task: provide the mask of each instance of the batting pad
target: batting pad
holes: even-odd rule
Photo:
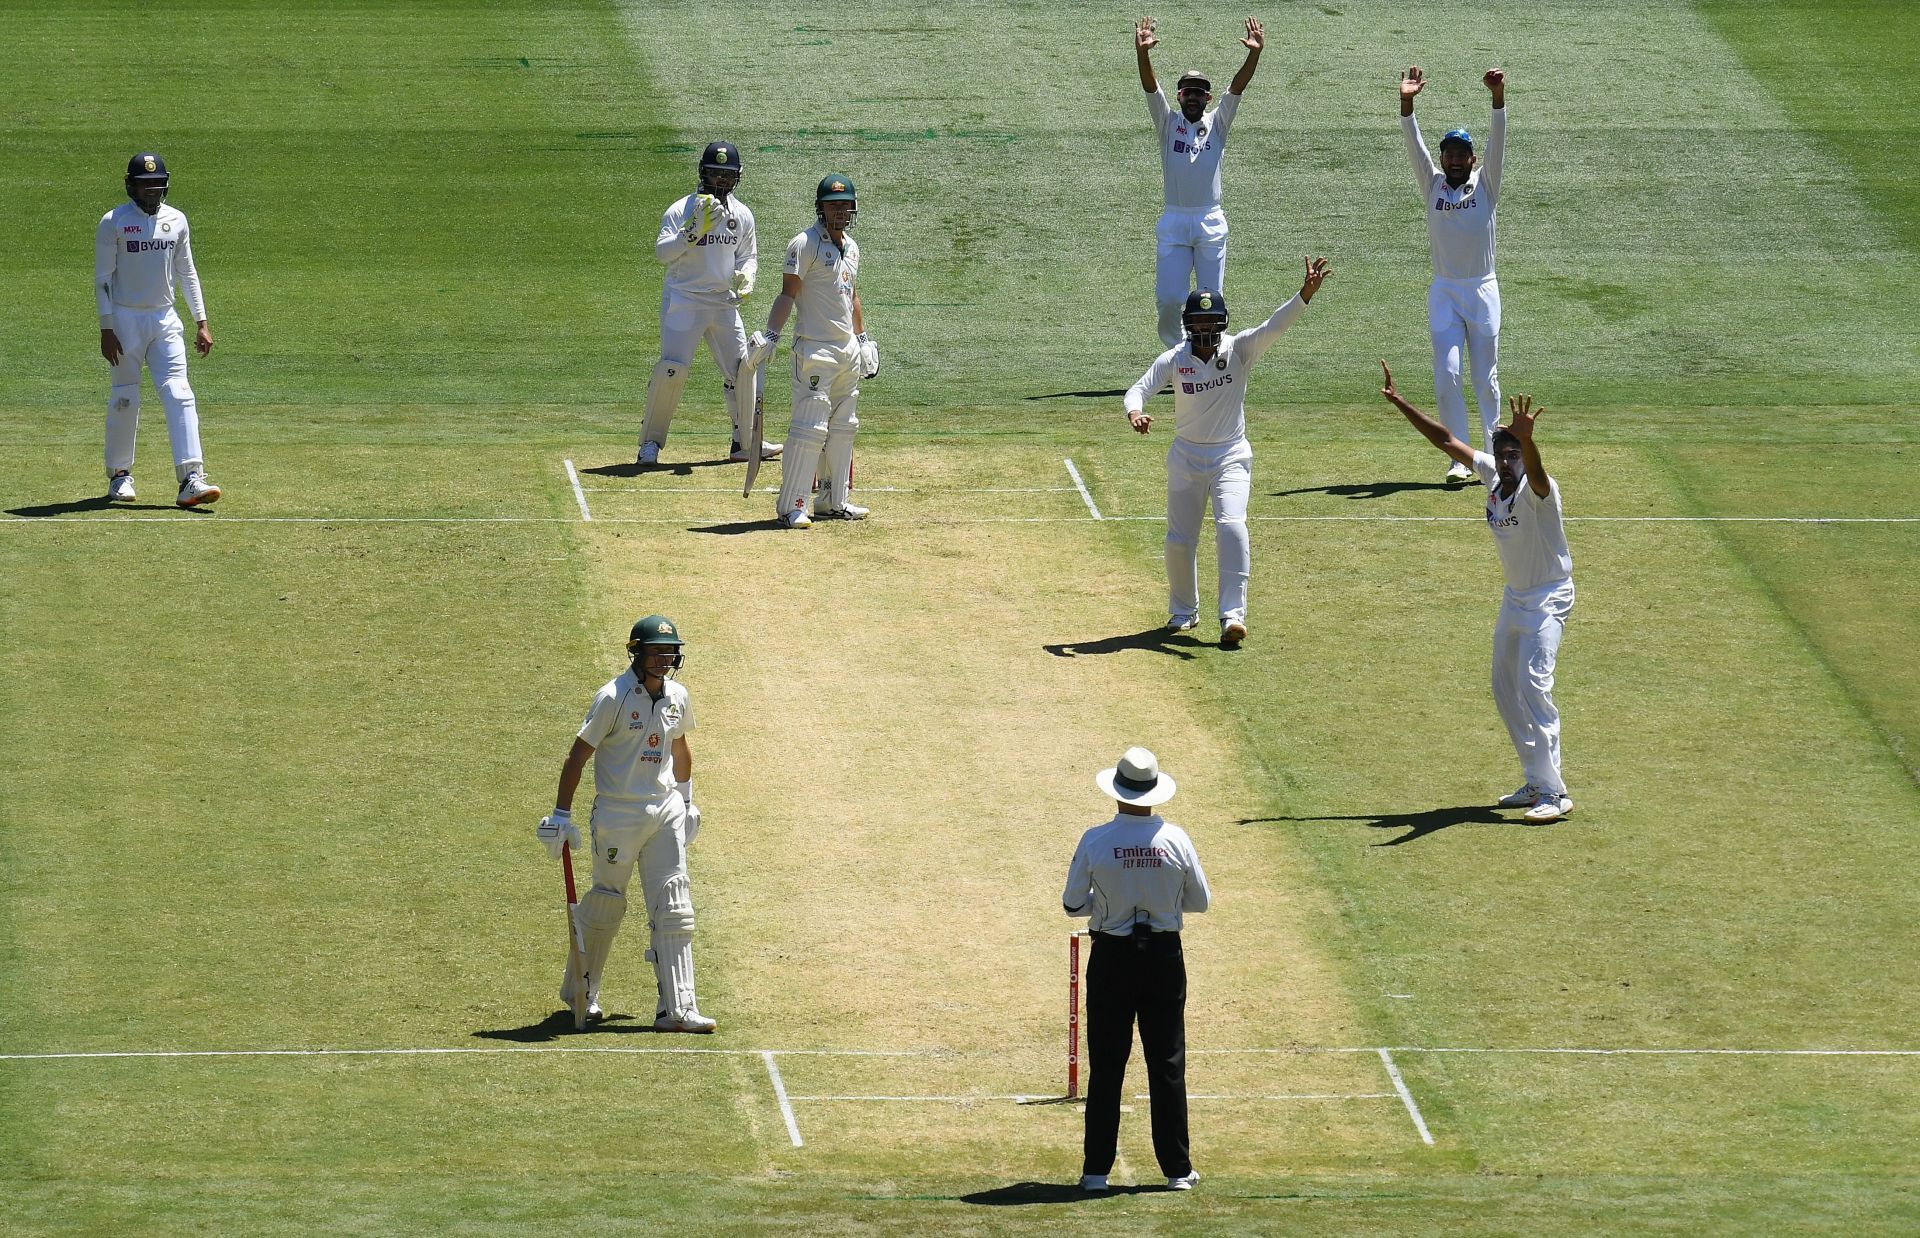
[[[691,944],[695,921],[689,881],[685,875],[675,875],[666,882],[660,909],[654,916],[651,948],[659,989],[659,1012],[665,1014],[687,1013],[697,1009]]]
[[[600,992],[604,965],[627,908],[626,898],[622,895],[596,886],[580,899],[576,913],[584,944],[584,964],[588,979],[589,998],[596,1001]]]

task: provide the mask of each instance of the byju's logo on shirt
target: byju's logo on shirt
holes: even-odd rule
[[[1215,379],[1196,382],[1184,382],[1180,384],[1182,392],[1186,394],[1197,394],[1215,388],[1232,384],[1234,380],[1233,375],[1229,373]]]
[[[175,244],[174,239],[140,240],[130,240],[125,241],[126,251],[130,253],[138,253],[152,251],[162,251],[171,249]]]

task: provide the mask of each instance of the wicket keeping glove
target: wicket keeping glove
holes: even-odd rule
[[[774,356],[781,337],[778,331],[754,332],[749,339],[746,361],[750,368],[758,369]]]
[[[731,290],[736,300],[744,300],[752,293],[755,283],[754,274],[750,271],[744,269],[735,271],[731,279]]]
[[[563,846],[578,849],[583,845],[580,833],[571,820],[570,810],[556,808],[553,813],[541,819],[537,828],[537,838],[547,848],[550,858],[557,861],[561,856]]]
[[[859,348],[859,362],[862,378],[869,379],[877,377],[880,370],[880,361],[877,343],[871,340],[866,333],[862,332],[856,337]]]
[[[683,228],[683,235],[688,243],[692,244],[708,235],[713,229],[722,209],[717,198],[709,194],[701,194],[696,197]]]

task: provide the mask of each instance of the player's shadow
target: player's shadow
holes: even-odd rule
[[[1324,494],[1356,500],[1372,500],[1406,492],[1421,491],[1451,491],[1465,489],[1469,483],[1392,481],[1377,481],[1366,483],[1348,483],[1271,492],[1269,497],[1287,497],[1306,494]]]
[[[695,470],[730,466],[733,462],[724,457],[715,459],[678,462],[665,464],[645,465],[634,462],[580,468],[579,473],[606,477],[633,478],[651,475],[661,475],[681,477],[692,476]]]
[[[1023,398],[1028,401],[1047,400],[1063,398],[1120,398],[1126,395],[1127,388],[1106,390],[1080,390],[1030,395]]]
[[[1099,1199],[1109,1196],[1148,1193],[1163,1193],[1171,1189],[1163,1186],[1139,1186],[1113,1185],[1103,1192],[1092,1192],[1081,1189],[1077,1184],[1046,1183],[1028,1181],[970,1193],[958,1197],[962,1203],[984,1206],[1011,1206],[1066,1203]]]
[[[207,507],[180,509],[173,503],[110,502],[105,496],[95,496],[87,499],[58,503],[18,507],[6,510],[9,515],[25,518],[43,518],[67,515],[82,512],[111,510],[134,511],[180,511],[196,516],[213,514]]]
[[[1521,826],[1527,824],[1517,818],[1505,815],[1497,807],[1489,805],[1466,805],[1403,813],[1368,814],[1341,816],[1244,818],[1239,821],[1244,825],[1275,823],[1363,822],[1373,829],[1407,831],[1400,836],[1372,844],[1378,847],[1403,845],[1459,825],[1496,825]]]
[[[1196,639],[1190,633],[1170,634],[1162,624],[1139,632],[1081,641],[1055,643],[1042,646],[1048,653],[1061,658],[1110,654],[1136,650],[1160,653],[1190,660],[1197,656],[1196,651],[1210,646]]]
[[[702,526],[690,526],[687,532],[727,536],[765,532],[786,532],[783,522],[774,516],[759,520],[741,521]]]
[[[522,1043],[541,1043],[574,1036],[603,1032],[626,1033],[639,1031],[654,1032],[651,1023],[637,1024],[631,1015],[609,1014],[601,1021],[583,1030],[575,1031],[571,1010],[559,1010],[537,1023],[518,1027],[474,1031],[471,1035],[475,1038]]]

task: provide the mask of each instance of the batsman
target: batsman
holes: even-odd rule
[[[603,971],[627,908],[627,893],[637,866],[652,937],[646,955],[655,969],[658,993],[655,1032],[713,1033],[717,1024],[697,1009],[691,942],[695,923],[686,851],[699,829],[699,812],[693,803],[692,758],[687,735],[696,727],[688,690],[674,678],[684,661],[684,643],[670,619],[654,613],[639,620],[631,628],[626,648],[633,661],[627,670],[600,688],[563,764],[553,812],[540,820],[537,835],[555,861],[566,847],[579,847],[582,838],[571,817],[572,800],[590,758],[594,767],[595,802],[591,814],[592,884],[575,909],[584,961],[587,1021],[600,1021]],[[563,976],[560,999],[571,1007],[580,979],[570,965]]]

